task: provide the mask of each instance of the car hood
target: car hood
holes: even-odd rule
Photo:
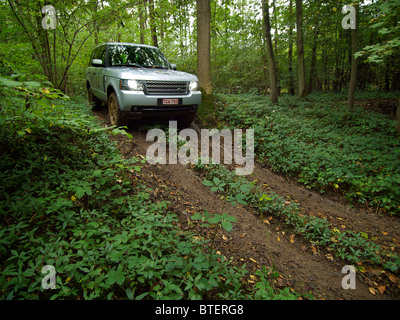
[[[180,71],[165,69],[152,69],[148,68],[126,67],[112,67],[106,69],[105,75],[117,77],[123,79],[149,80],[172,81],[198,81],[198,79],[195,75]]]

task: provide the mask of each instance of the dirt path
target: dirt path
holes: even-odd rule
[[[232,231],[219,234],[216,240],[217,250],[239,264],[245,263],[250,271],[255,271],[264,265],[270,267],[274,265],[281,275],[275,282],[275,286],[283,288],[287,286],[303,294],[310,293],[317,299],[399,299],[386,291],[382,294],[375,290],[375,294],[371,293],[369,287],[379,285],[368,274],[357,274],[356,290],[344,290],[340,284],[344,275],[340,272],[346,263],[333,257],[326,251],[315,252],[309,242],[297,236],[290,238],[292,231],[276,218],[268,219],[257,217],[252,210],[241,206],[224,205],[224,201],[203,184],[201,176],[188,165],[155,165],[145,164],[139,176],[153,191],[154,200],[167,200],[171,202],[171,209],[179,215],[183,229],[194,228],[188,225],[188,215],[206,210],[212,213],[220,213],[222,209],[230,215],[235,216],[237,220]],[[250,179],[256,179],[269,189],[298,202],[305,214],[325,217],[339,228],[365,232],[371,237],[375,237],[378,243],[387,247],[393,246],[397,248],[399,242],[400,226],[399,219],[381,215],[373,210],[354,209],[339,196],[324,196],[316,192],[308,190],[296,182],[276,174],[256,163],[254,172]],[[146,141],[146,132],[129,128],[128,132],[134,136],[132,140],[122,136],[116,137],[119,148],[125,157],[139,156],[145,158],[147,149],[152,143]],[[95,112],[104,123],[108,125],[107,111]]]

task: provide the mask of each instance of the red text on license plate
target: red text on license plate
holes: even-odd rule
[[[163,99],[162,102],[163,105],[175,105],[179,104],[179,99]]]

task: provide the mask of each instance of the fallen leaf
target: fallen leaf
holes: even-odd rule
[[[276,286],[283,287],[284,285],[284,281],[283,279],[279,277],[280,278],[277,278],[274,282],[278,285]]]
[[[280,237],[278,235],[277,237],[277,241],[279,242],[280,241]]]
[[[327,216],[321,213],[317,212],[316,214],[320,217],[324,219],[328,217]]]
[[[318,254],[317,249],[313,246],[311,246],[312,252],[313,250],[314,255],[317,255]]]
[[[334,259],[332,255],[331,254],[327,254],[326,256],[328,260],[333,261]]]
[[[376,295],[376,290],[374,288],[370,287],[369,286],[369,290],[371,294]]]
[[[393,274],[389,274],[389,278],[391,282],[395,283],[399,281],[399,278]]]
[[[384,285],[380,286],[379,285],[378,289],[381,295],[383,295],[385,291],[386,287],[387,286],[382,286]]]
[[[270,225],[269,221],[266,219],[262,221],[264,222],[263,223]]]
[[[365,273],[366,271],[365,267],[363,266],[358,266],[358,270],[362,273]]]
[[[251,258],[249,258],[249,260],[255,263],[258,263],[255,259]]]
[[[380,232],[385,236],[389,234],[388,233],[384,231]]]
[[[290,241],[293,245],[294,243],[294,239],[295,235],[293,234],[291,235],[290,236]]]
[[[229,238],[224,235],[222,235],[222,239],[225,241],[229,240],[227,239]]]

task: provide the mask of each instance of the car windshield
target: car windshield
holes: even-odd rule
[[[109,50],[110,58],[110,66],[131,66],[151,68],[157,68],[168,69],[170,68],[170,64],[160,50],[156,48],[138,46],[130,45],[112,45]]]

